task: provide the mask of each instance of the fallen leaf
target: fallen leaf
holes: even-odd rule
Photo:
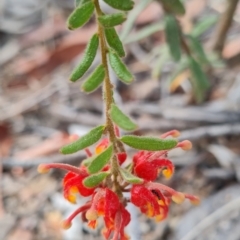
[[[0,123],[0,158],[2,158],[8,156],[9,156],[10,151],[12,144],[12,138],[10,134],[10,128],[8,124],[6,123]]]
[[[237,55],[240,54],[240,37],[238,36],[231,40],[226,43],[223,50],[222,54],[223,58],[228,59],[232,58]]]
[[[69,135],[66,133],[56,133],[58,134],[54,134],[51,138],[47,139],[41,143],[36,146],[30,148],[22,151],[21,152],[17,152],[14,156],[16,159],[23,160],[27,160],[36,158],[48,155],[55,153],[57,153],[61,147],[70,143],[75,140],[76,140],[76,135]]]
[[[155,22],[156,20],[160,19],[163,14],[163,11],[160,4],[156,2],[153,2],[147,6],[144,11],[141,12],[136,20],[136,23],[139,24],[146,24],[151,22]]]

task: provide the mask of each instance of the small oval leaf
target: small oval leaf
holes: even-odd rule
[[[192,82],[194,93],[194,95],[198,103],[202,102],[204,99],[204,95],[206,91],[210,86],[210,84],[207,78],[207,77],[202,70],[200,65],[191,57],[188,58],[189,62],[189,67],[191,72],[192,78]]]
[[[190,57],[189,60],[189,67],[191,71],[192,77],[192,81],[194,93],[194,95],[196,98],[197,102],[202,102],[204,98],[204,94],[207,89],[208,89],[210,85],[206,76],[202,70],[200,65],[194,59]]]
[[[127,68],[125,64],[123,63],[117,54],[111,51],[109,53],[109,61],[111,66],[118,78],[122,81],[127,84],[130,84],[134,79],[133,75],[130,72]]]
[[[172,14],[181,16],[185,14],[185,10],[184,6],[181,2],[180,0],[160,0],[160,1],[163,5],[163,6],[167,11],[168,12],[172,13]]]
[[[126,14],[122,13],[114,13],[116,14],[103,15],[99,17],[98,16],[98,21],[100,22],[102,26],[106,28],[110,28],[123,23],[126,19]]]
[[[137,127],[137,125],[131,121],[131,119],[122,112],[117,106],[118,105],[113,104],[111,105],[110,114],[112,119],[115,124],[117,125],[121,128],[128,131],[132,131],[136,129]]]
[[[104,2],[108,4],[110,6],[114,8],[119,10],[128,11],[132,9],[134,5],[134,2],[130,0],[104,0]]]
[[[143,150],[153,151],[168,150],[173,148],[177,145],[178,141],[174,139],[163,139],[152,137],[146,137],[130,135],[126,135],[119,139],[122,141],[122,142],[131,147],[136,149]]]
[[[94,5],[92,1],[91,1],[83,4],[81,4],[76,8],[75,9],[69,17],[67,23],[69,29],[72,30],[73,30],[82,26],[87,23],[90,19],[94,11]]]
[[[94,156],[91,156],[91,157],[85,159],[81,162],[81,166],[82,165],[86,167],[88,167],[94,158]]]
[[[115,50],[115,52],[120,56],[118,57],[123,57],[125,56],[125,52],[123,46],[123,45],[115,29],[113,28],[105,28],[104,30],[106,39],[110,47]]]
[[[93,61],[94,60],[98,49],[99,43],[99,38],[98,34],[94,34],[90,40],[87,46],[80,64],[76,67],[70,77],[70,80],[73,82],[77,81],[80,78],[84,75],[91,65]]]
[[[104,168],[104,166],[108,163],[111,158],[113,154],[113,147],[112,145],[108,147],[108,148],[98,155],[93,159],[88,167],[88,172],[92,174],[95,173],[96,173]]]
[[[76,141],[61,148],[60,151],[61,153],[66,154],[71,154],[86,148],[87,147],[92,145],[98,141],[101,137],[103,133],[105,126],[103,126],[102,125],[94,128],[89,132]]]
[[[81,87],[82,91],[89,93],[94,91],[100,86],[104,79],[105,75],[105,69],[103,65],[102,64],[98,66],[94,71],[88,78],[89,79],[85,80]]]
[[[189,44],[191,49],[194,54],[195,57],[196,55],[196,58],[201,64],[206,65],[210,65],[210,64],[209,60],[208,60],[202,45],[199,40],[195,37],[190,35],[186,35],[187,39],[188,39],[190,44]]]
[[[132,174],[128,171],[126,169],[120,168],[119,167],[120,173],[121,175],[124,180],[129,183],[134,184],[140,184],[144,182],[144,180]]]
[[[168,15],[164,17],[165,25],[165,30],[166,38],[171,55],[175,61],[179,61],[181,57],[181,45],[180,36],[179,27],[175,18],[173,15]]]
[[[99,185],[110,173],[108,172],[102,172],[95,174],[91,175],[83,180],[83,185],[88,188],[93,188]]]

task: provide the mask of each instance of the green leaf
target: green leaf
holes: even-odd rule
[[[163,5],[163,6],[167,11],[168,12],[172,13],[172,14],[181,16],[185,14],[185,9],[183,5],[180,0],[160,0],[160,1]]]
[[[83,185],[88,188],[93,188],[99,185],[110,173],[108,172],[102,172],[95,174],[91,175],[83,180]]]
[[[172,56],[175,61],[179,61],[181,57],[181,47],[180,32],[179,27],[177,21],[173,15],[168,15],[164,17],[165,25],[165,30],[166,38],[170,52]]]
[[[66,154],[71,154],[86,148],[89,146],[90,146],[97,142],[101,137],[103,133],[105,126],[103,126],[102,125],[94,128],[89,132],[76,141],[61,148],[60,151],[61,153]]]
[[[109,53],[109,61],[111,66],[118,78],[122,81],[127,84],[130,84],[134,79],[133,75],[130,72],[127,68],[125,64],[123,63],[117,54],[111,51]]]
[[[206,65],[210,65],[210,62],[209,62],[202,46],[202,45],[197,38],[190,35],[185,36],[188,38],[190,44],[189,44],[192,51],[196,57],[196,58],[200,64]]]
[[[128,131],[132,131],[136,129],[137,127],[138,126],[134,123],[133,123],[131,119],[127,116],[114,104],[111,105],[110,114],[112,119],[115,124],[117,125],[121,128]]]
[[[80,63],[74,70],[70,77],[70,80],[73,82],[77,81],[80,78],[84,75],[91,65],[96,55],[98,49],[99,43],[99,38],[98,34],[94,34],[90,40],[88,44],[84,53],[84,55]]]
[[[105,69],[103,65],[102,64],[98,66],[94,71],[87,79],[82,85],[81,88],[84,91],[88,93],[95,91],[101,84],[103,82],[105,75]]]
[[[123,57],[125,56],[125,52],[123,46],[123,45],[115,29],[113,28],[106,28],[104,29],[105,33],[106,39],[110,47],[114,49],[115,51],[119,56],[119,57]]]
[[[194,26],[194,27],[191,32],[191,35],[195,37],[199,37],[201,35],[211,27],[218,21],[219,17],[217,15],[213,16],[215,15],[211,15],[207,17],[204,17],[202,21],[200,21],[195,25]]]
[[[87,158],[82,161],[81,164],[86,167],[88,167],[94,158],[94,156]]]
[[[81,6],[79,5],[82,4],[92,1],[90,0],[75,0],[75,7]]]
[[[119,167],[120,173],[121,175],[124,180],[129,183],[134,184],[139,184],[143,183],[144,180],[132,174],[128,171],[126,169],[120,168]]]
[[[136,149],[143,150],[153,151],[168,150],[174,148],[177,144],[178,143],[176,139],[163,139],[152,137],[146,137],[130,135],[126,135],[119,139],[122,141],[122,142],[131,147]]]
[[[177,76],[187,69],[188,69],[189,65],[188,60],[186,56],[183,56],[180,61],[177,65],[175,69],[171,74],[168,80],[169,84],[170,84],[175,80]]]
[[[192,77],[192,81],[194,93],[194,95],[198,103],[202,102],[204,99],[204,94],[206,91],[210,86],[210,84],[205,74],[202,70],[200,65],[191,57],[188,58],[189,63],[189,67],[191,72]]]
[[[116,14],[103,15],[99,17],[98,16],[98,21],[100,22],[102,26],[106,28],[110,28],[115,26],[121,24],[127,19],[126,14],[122,13],[114,13]]]
[[[96,173],[104,168],[104,166],[108,163],[111,158],[113,154],[113,146],[111,145],[104,151],[98,155],[93,159],[88,167],[88,172],[92,174],[95,173]]]
[[[130,0],[102,0],[110,6],[114,8],[119,10],[128,11],[132,9],[134,5],[134,2]]]
[[[91,1],[84,4],[80,4],[72,13],[69,17],[67,23],[69,29],[72,30],[73,30],[82,26],[87,23],[90,19],[94,11],[94,5],[92,1]]]

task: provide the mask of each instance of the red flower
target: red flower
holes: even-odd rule
[[[200,200],[196,197],[191,195],[178,192],[171,188],[159,183],[145,182],[144,184],[138,185],[134,185],[131,190],[131,202],[136,206],[140,208],[141,212],[145,214],[149,217],[155,217],[157,221],[162,220],[166,218],[168,213],[168,209],[172,199],[174,202],[179,204],[183,202],[186,197],[194,204],[198,204]]]
[[[114,233],[112,240],[118,240],[118,236],[122,240],[128,239],[124,233],[124,229],[126,225],[130,222],[130,215],[128,212],[119,200],[118,196],[108,188],[103,189],[99,189],[94,195],[92,200],[90,209],[86,213],[86,217],[89,221],[89,226],[95,229],[97,222],[97,218],[103,215],[106,228],[103,232],[103,234],[107,240],[113,231]]]
[[[51,168],[57,168],[62,169],[68,171],[63,180],[63,185],[64,197],[69,201],[72,203],[76,203],[76,194],[78,193],[83,196],[89,196],[93,194],[94,190],[94,188],[86,188],[83,184],[83,180],[87,177],[89,176],[84,166],[78,167],[73,166],[66,164],[57,163],[54,163],[50,164],[40,164],[38,168],[39,173],[44,173],[48,172]]]
[[[173,175],[174,171],[174,166],[172,162],[168,159],[167,158],[168,153],[171,149],[170,150],[166,150],[153,152],[149,151],[140,151],[134,155],[133,160],[133,170],[134,174],[143,179],[149,181],[153,181],[157,178],[160,171],[162,170],[162,174],[167,178],[169,178]],[[191,149],[192,145],[190,141],[186,140],[181,142],[179,142],[176,146],[175,148],[181,147],[183,150],[187,150]],[[161,138],[165,138],[169,136],[175,137],[179,135],[179,131],[173,130],[161,135]]]
[[[140,208],[141,212],[145,214],[149,217],[156,217],[156,220],[161,220],[167,217],[168,211],[169,200],[157,189],[153,190],[149,190],[148,188],[143,185],[136,185],[132,187],[131,192],[131,202],[135,205]]]
[[[87,188],[83,185],[83,181],[86,177],[90,176],[89,175],[84,167],[81,167],[81,174],[77,174],[73,172],[68,172],[65,176],[63,180],[63,186],[64,198],[71,202],[72,203],[76,203],[76,193],[78,193],[84,197],[92,195],[95,189],[93,188]]]
[[[133,159],[134,167],[134,171],[135,175],[148,181],[155,181],[159,173],[159,169],[163,169],[162,173],[166,178],[170,178],[174,172],[174,166],[170,160],[165,158],[166,156],[167,151],[151,152],[145,151],[141,151],[134,155]]]

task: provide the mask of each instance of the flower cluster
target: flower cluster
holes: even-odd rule
[[[167,217],[169,208],[171,201],[180,204],[187,198],[194,204],[198,204],[199,200],[197,197],[177,191],[167,186],[155,181],[161,173],[166,178],[170,178],[174,172],[174,164],[167,158],[169,150],[153,151],[139,151],[133,156],[132,163],[126,167],[131,175],[141,180],[141,182],[133,183],[126,182],[122,177],[118,177],[119,189],[114,189],[113,182],[106,179],[96,186],[89,188],[84,185],[84,180],[90,176],[87,166],[87,162],[95,156],[101,154],[109,145],[109,140],[104,137],[96,147],[94,156],[87,147],[85,150],[89,158],[85,161],[83,161],[80,167],[77,167],[66,164],[55,163],[51,164],[40,164],[37,170],[41,173],[46,173],[52,168],[59,168],[67,171],[62,183],[63,185],[63,194],[65,199],[72,203],[76,203],[76,196],[79,194],[84,197],[92,196],[84,205],[80,207],[61,224],[66,229],[71,227],[72,220],[81,213],[83,221],[87,221],[89,227],[96,228],[97,224],[97,219],[102,216],[105,224],[105,228],[102,233],[106,239],[119,240],[117,239],[126,240],[130,238],[124,233],[124,229],[130,221],[130,215],[126,208],[127,203],[130,202],[139,208],[141,212],[149,217],[153,218],[157,221],[161,221]],[[119,168],[124,168],[121,166],[126,160],[128,155],[124,152],[119,152],[117,156]],[[191,148],[191,143],[186,140],[177,144],[174,148],[180,148],[187,150]],[[174,130],[161,135],[161,139],[165,138],[169,136],[176,137],[179,135],[179,131]],[[123,198],[122,191],[129,191],[131,195],[130,199]],[[108,164],[102,168],[101,172],[108,172],[110,167]]]

